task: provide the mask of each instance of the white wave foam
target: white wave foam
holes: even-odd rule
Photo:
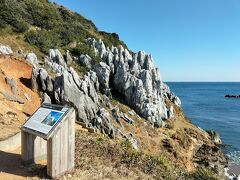
[[[224,173],[226,177],[230,180],[236,180],[234,179],[240,180],[240,175],[238,170],[237,173],[237,174],[232,173],[234,172],[230,172],[233,170],[231,166],[238,165],[240,168],[240,151],[234,151],[227,154],[227,155],[229,159],[229,167],[224,169]]]
[[[240,175],[236,176],[238,175],[235,175],[231,174],[230,176],[229,172],[228,174],[229,168],[224,168],[224,175],[230,180],[240,180]]]
[[[240,165],[240,151],[233,151],[235,152],[228,153],[227,156],[229,157],[230,161],[229,163],[232,164],[236,164]]]

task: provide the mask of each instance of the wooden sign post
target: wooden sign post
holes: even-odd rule
[[[73,108],[69,108],[57,105],[46,104],[42,104],[40,108],[31,116],[21,128],[22,142],[22,159],[24,164],[33,163],[41,159],[46,158],[47,160],[47,172],[48,176],[54,178],[59,176],[66,172],[71,170],[74,168],[75,142],[75,121],[76,117],[75,112]]]

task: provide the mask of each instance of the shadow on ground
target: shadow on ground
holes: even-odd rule
[[[31,84],[31,79],[26,78],[22,77],[20,78],[20,82],[26,86],[27,88],[31,88],[32,87]]]
[[[39,164],[32,164],[27,166],[23,166],[22,164],[21,157],[19,154],[12,153],[1,151],[0,152],[0,172],[2,173],[6,173],[6,178],[9,176],[7,175],[8,173],[10,177],[12,175],[20,178],[21,177],[34,177],[45,178],[46,176],[46,166]]]

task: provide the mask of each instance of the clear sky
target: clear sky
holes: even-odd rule
[[[95,23],[99,30],[118,33],[120,37],[128,46],[131,50],[136,51],[143,50],[148,53],[152,54],[155,63],[160,69],[164,81],[240,81],[240,0],[123,0],[119,1],[107,0],[53,0],[56,2],[63,5],[72,10],[78,12]]]

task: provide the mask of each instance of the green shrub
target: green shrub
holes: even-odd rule
[[[14,20],[13,26],[13,30],[20,33],[26,32],[29,28],[29,24],[26,22],[22,20],[16,20],[15,22]]]
[[[61,42],[58,37],[58,35],[48,31],[29,31],[25,36],[25,40],[32,45],[34,45],[38,47],[42,52],[47,53],[48,53],[49,49],[52,48],[56,48],[60,46]]]
[[[101,36],[102,34],[104,45],[105,43],[106,47],[111,47],[112,45],[116,47],[120,46],[121,45],[126,48],[127,46],[124,44],[125,43],[119,40],[119,35],[115,33],[109,33],[102,31],[98,32],[100,33]]]
[[[76,46],[78,47],[72,48],[70,50],[71,54],[73,54],[73,55],[78,57],[82,54],[85,54],[83,55],[88,54],[92,59],[92,65],[94,65],[100,62],[100,57],[96,55],[93,49],[89,47],[86,43],[86,41],[84,41],[84,42],[78,45]]]
[[[89,37],[103,37],[103,40],[109,48],[112,44],[113,45],[117,46],[121,44],[125,46],[125,44],[121,41],[116,33],[112,33],[98,32],[96,26],[89,20],[77,13],[72,12],[62,6],[52,3],[47,0],[0,0],[0,24],[0,28],[6,27],[7,24],[12,27],[14,31],[21,33],[26,32],[30,26],[38,27],[38,31],[34,33],[29,31],[25,36],[26,41],[38,47],[41,51],[45,53],[47,48],[52,47],[63,49],[69,49],[69,44],[76,42],[80,44],[79,46],[83,45],[83,47],[76,47],[78,48],[71,51],[78,53],[90,53],[92,54],[88,54],[93,58],[95,58],[90,50],[85,46],[85,39]]]
[[[205,168],[198,168],[194,173],[190,175],[190,179],[199,180],[217,180],[221,179],[215,174],[217,173],[209,169]]]
[[[96,144],[98,145],[102,145],[104,143],[104,139],[100,137],[98,139],[97,137]]]
[[[0,16],[0,27],[1,29],[6,27],[7,25],[7,24]]]

